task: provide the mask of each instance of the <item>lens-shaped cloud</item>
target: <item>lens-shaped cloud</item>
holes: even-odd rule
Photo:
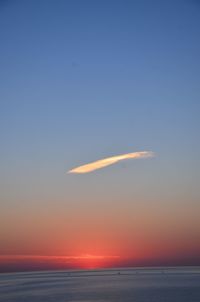
[[[88,173],[105,167],[116,163],[123,160],[130,159],[148,158],[154,156],[154,153],[150,151],[140,151],[142,152],[137,152],[120,155],[115,156],[106,158],[80,166],[72,169],[67,172],[70,173],[74,173],[79,174]]]

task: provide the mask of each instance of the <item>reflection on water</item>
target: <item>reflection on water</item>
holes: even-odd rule
[[[127,301],[138,302],[200,302],[200,268],[185,268],[129,269],[121,269],[86,271],[65,271],[37,272],[0,274],[0,301],[11,302],[17,301],[22,302],[44,302],[48,301],[67,302],[103,302],[107,301],[112,302],[129,302]]]

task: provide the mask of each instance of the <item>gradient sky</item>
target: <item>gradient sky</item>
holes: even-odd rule
[[[15,1],[0,1],[0,214],[0,269],[8,269],[11,257],[22,269],[21,258],[28,265],[43,256],[54,265],[58,256],[66,257],[65,267],[95,266],[94,259],[100,261],[101,257],[107,261],[104,265],[200,264],[200,191],[199,187],[200,171],[200,117],[200,3],[194,0],[83,1],[45,0]],[[129,160],[83,176],[64,173],[75,167],[106,157],[151,149],[157,156],[147,160]],[[63,258],[59,259],[59,267],[63,267]]]

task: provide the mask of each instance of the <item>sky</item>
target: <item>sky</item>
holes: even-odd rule
[[[200,170],[200,118],[199,88],[200,84],[200,3],[194,0],[175,0],[95,1],[33,0],[25,1],[0,0],[0,7],[0,217],[0,271],[52,268],[83,268],[156,265],[200,265],[200,192],[199,188]],[[80,175],[68,173],[71,169],[112,156],[143,151],[155,152],[155,156],[147,159],[129,159],[90,173]]]

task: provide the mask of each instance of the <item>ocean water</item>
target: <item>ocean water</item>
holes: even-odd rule
[[[193,268],[173,268],[131,269],[122,269],[83,271],[60,271],[16,273],[4,273],[0,274],[0,301],[5,302],[82,302],[112,302],[166,302],[200,302],[200,267]]]

